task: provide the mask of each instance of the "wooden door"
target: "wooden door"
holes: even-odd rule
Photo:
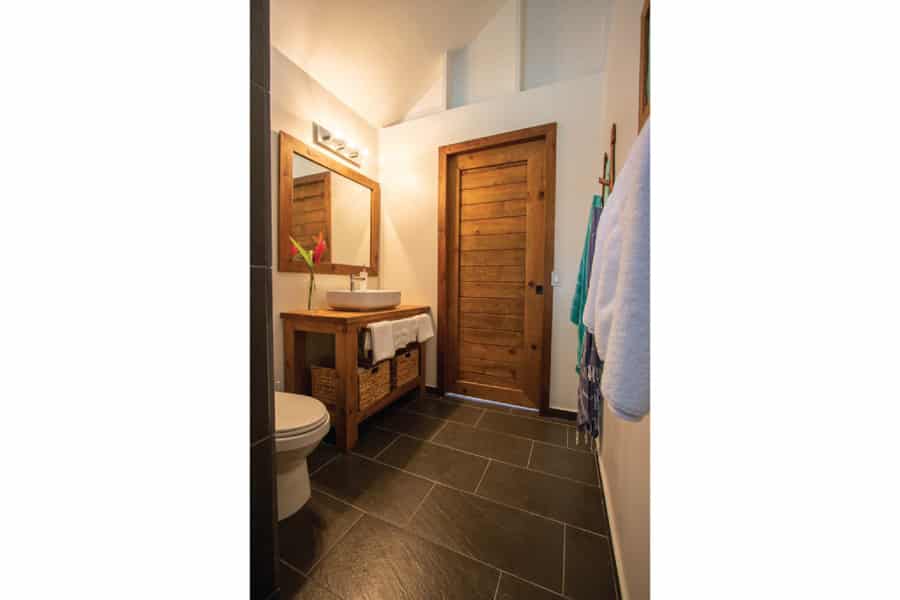
[[[552,262],[552,192],[548,194],[548,154],[553,141],[542,135],[496,146],[480,147],[447,154],[444,166],[446,223],[446,338],[444,348],[444,387],[446,391],[534,408],[546,408],[549,367],[551,289],[548,280]]]
[[[313,249],[313,238],[321,232],[326,239],[327,245],[321,262],[330,262],[330,249],[332,242],[330,234],[331,224],[331,190],[330,171],[311,175],[294,178],[291,211],[290,231],[295,240],[306,249]]]

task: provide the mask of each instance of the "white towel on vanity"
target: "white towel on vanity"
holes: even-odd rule
[[[414,316],[409,318],[399,319],[391,322],[393,326],[393,337],[395,350],[403,348],[417,340],[418,328],[418,322]]]
[[[390,321],[383,321],[367,325],[370,332],[373,358],[373,362],[377,362],[388,359],[394,356],[395,349],[394,345],[393,328],[393,323]]]
[[[421,343],[426,341],[434,337],[434,332],[432,320],[430,314],[422,314],[412,317],[416,320],[417,326],[417,341]]]
[[[363,346],[367,351],[370,343],[373,363],[391,358],[395,355],[395,351],[404,348],[413,342],[424,342],[433,337],[434,333],[433,325],[429,313],[403,319],[377,322],[368,325],[369,333]]]

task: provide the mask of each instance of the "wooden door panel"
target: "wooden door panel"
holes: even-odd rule
[[[462,341],[483,344],[490,344],[502,346],[517,347],[522,346],[523,342],[523,333],[520,331],[507,331],[491,329],[473,329],[462,327],[460,330],[460,337]]]
[[[464,281],[460,283],[460,294],[462,298],[523,298],[525,294],[523,283],[493,283]]]
[[[442,371],[447,391],[533,407],[542,405],[542,381],[547,371],[544,362],[544,309],[552,291],[544,273],[547,244],[544,221],[547,217],[545,166],[547,162],[548,138],[532,136],[518,142],[503,143],[482,149],[462,143],[458,152],[448,153],[441,166],[442,222],[440,227],[447,268],[441,280],[447,307],[446,321],[447,333]]]
[[[446,372],[454,374],[448,384],[455,380],[459,370],[459,362],[460,356],[458,335],[462,300],[459,296],[460,274],[460,268],[463,263],[463,257],[459,249],[459,219],[455,217],[445,221],[446,239],[453,240],[451,247],[447,249],[447,271],[441,280],[446,282],[447,315],[446,320],[448,334],[445,338],[446,353],[442,358]],[[446,189],[447,198],[451,198],[454,214],[458,216],[459,208],[456,200],[461,192],[460,181],[461,176],[458,166],[458,156],[452,155],[446,160],[443,185]]]
[[[490,235],[474,236],[464,236],[459,239],[459,250],[490,250],[525,249],[526,245],[526,237],[524,233],[515,233],[511,234]]]
[[[460,266],[473,266],[477,265],[488,266],[504,266],[521,265],[525,263],[525,249],[519,250],[485,251],[462,251],[460,254]]]
[[[464,221],[461,224],[461,236],[471,236],[495,234],[521,233],[526,232],[526,216],[522,216]]]
[[[498,202],[516,200],[523,200],[527,198],[527,183],[523,181],[518,183],[504,184],[463,190],[460,195],[462,207],[476,204]]]
[[[544,332],[544,294],[553,294],[549,282],[544,282],[545,230],[545,216],[543,176],[544,171],[543,152],[532,147],[532,155],[528,164],[528,182],[539,182],[535,186],[529,185],[529,194],[526,206],[527,234],[527,249],[525,269],[525,277],[528,287],[528,293],[524,294],[524,328],[525,344],[528,354],[524,362],[525,368],[523,388],[529,396],[538,397],[541,393],[541,365],[543,360]],[[539,287],[543,293],[537,294]]]
[[[462,311],[459,319],[460,327],[480,329],[489,329],[520,332],[524,330],[524,318],[523,314],[524,300],[474,299],[465,298],[460,303]]]
[[[514,379],[508,379],[471,371],[461,370],[459,376],[459,381],[466,381],[495,386],[500,386],[508,388],[513,388],[520,387],[519,381]]]
[[[292,210],[292,221],[294,224],[317,223],[325,223],[327,219],[326,211],[323,209],[321,210],[304,211],[298,210]]]
[[[517,165],[503,166],[499,168],[489,167],[482,169],[469,171],[462,174],[461,181],[461,189],[465,190],[467,189],[501,185],[526,182],[527,164],[515,164]]]
[[[295,224],[291,228],[291,234],[302,246],[306,247],[311,242],[311,237],[327,230],[327,222],[321,221],[323,222]]]
[[[503,363],[487,360],[468,357],[462,357],[460,364],[460,370],[492,376],[498,379],[505,379],[509,384],[518,380],[520,369],[519,365]]]
[[[310,175],[293,178],[293,193],[290,205],[290,222],[287,229],[297,242],[307,248],[311,248],[313,244],[313,237],[322,232],[328,244],[322,258],[322,262],[330,262],[331,230],[330,198],[331,182],[329,171]]]
[[[474,152],[460,154],[458,160],[460,170],[473,173],[491,169],[502,172],[506,169],[511,169],[524,166],[524,162],[528,160],[528,156],[534,149],[543,147],[543,142],[535,140],[515,144],[499,146]],[[523,181],[527,181],[527,173],[523,173]]]
[[[461,214],[463,221],[482,219],[507,217],[526,216],[526,198],[514,199],[463,206]]]
[[[325,201],[323,196],[313,196],[304,198],[302,202],[294,202],[291,208],[293,216],[304,212],[317,211],[322,211],[326,210]]]
[[[498,346],[490,344],[480,344],[464,341],[460,343],[460,355],[478,359],[483,359],[508,364],[518,365],[522,364],[523,350],[521,346]]]
[[[473,266],[461,267],[460,272],[460,280],[463,282],[472,282],[476,281],[487,282],[522,282],[524,279],[524,264],[515,266]]]
[[[294,201],[302,200],[304,198],[317,196],[321,197],[325,192],[325,185],[321,179],[313,183],[295,183],[294,190]]]

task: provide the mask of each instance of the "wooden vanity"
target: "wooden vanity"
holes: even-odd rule
[[[332,334],[335,340],[335,368],[337,372],[337,402],[333,405],[327,405],[335,428],[338,447],[346,451],[352,449],[356,444],[359,424],[410,391],[417,389],[420,397],[425,392],[425,344],[419,344],[419,370],[418,377],[392,390],[383,399],[361,411],[359,407],[359,394],[357,366],[358,333],[370,323],[405,318],[430,312],[430,307],[417,305],[401,305],[392,309],[363,312],[328,310],[301,310],[282,312],[284,344],[284,369],[285,391],[310,395],[309,372],[305,354],[306,346],[305,334],[309,332]]]

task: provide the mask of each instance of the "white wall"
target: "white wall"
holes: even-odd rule
[[[278,179],[279,165],[278,131],[283,131],[312,146],[312,122],[317,121],[333,128],[339,128],[369,151],[369,155],[364,161],[360,170],[366,175],[377,180],[379,148],[377,130],[325,89],[276,49],[271,48],[272,199],[272,236],[278,235]],[[277,382],[283,382],[283,342],[279,315],[281,311],[299,308],[305,309],[309,279],[306,273],[284,273],[277,270],[277,244],[273,238],[273,261],[274,377]],[[324,307],[326,289],[349,289],[348,276],[320,275],[316,277],[317,288],[313,300],[313,307]],[[378,288],[379,278],[369,279],[369,286]]]
[[[448,108],[454,108],[519,91],[519,60],[521,44],[519,13],[520,0],[508,0],[482,30],[475,39],[463,48],[451,51],[449,55],[448,83],[449,97]]]
[[[409,120],[436,113],[447,109],[448,94],[447,77],[448,53],[444,52],[433,68],[432,83],[427,91],[421,96],[400,122]]]
[[[606,410],[603,423],[601,465],[614,545],[620,570],[623,600],[646,600],[650,594],[650,415],[638,423],[625,422]],[[640,15],[644,0],[616,0],[612,15],[607,61],[606,112],[603,125],[605,146],[608,146],[608,130],[613,121],[617,126],[617,166],[620,170],[637,135],[640,46]]]
[[[548,86],[448,111],[381,129],[379,133],[380,173],[383,195],[382,243],[385,267],[382,272],[383,287],[402,290],[405,302],[429,304],[437,317],[437,247],[438,146],[551,122],[558,122],[555,255],[555,269],[560,277],[560,287],[554,289],[551,385],[550,403],[552,407],[575,410],[577,382],[574,370],[577,350],[577,330],[568,319],[584,238],[591,198],[600,189],[596,181],[601,168],[605,139],[601,125],[603,90],[602,76],[592,76]],[[427,360],[427,383],[435,386],[437,379],[435,346],[432,341]]]
[[[438,64],[429,90],[406,115],[404,120],[410,120],[448,108],[455,108],[554,83],[604,73],[607,52],[607,34],[611,20],[612,0],[508,0],[475,38],[464,47],[448,52],[446,68]]]
[[[604,71],[611,0],[561,0],[550,2],[543,0],[523,0],[523,88],[527,89],[597,73]]]

